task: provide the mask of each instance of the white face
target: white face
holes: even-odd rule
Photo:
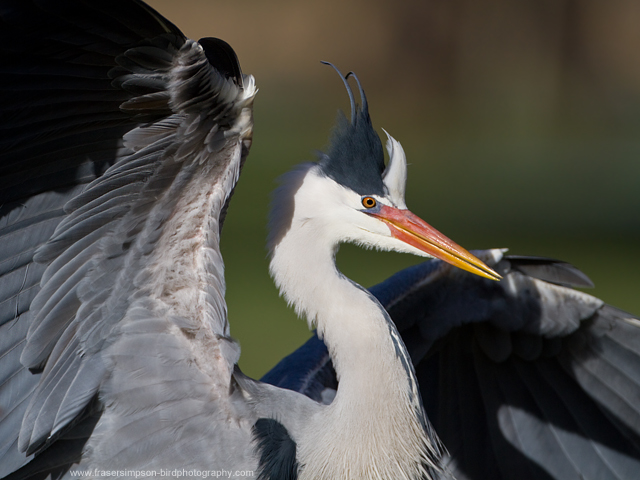
[[[290,172],[274,197],[269,239],[269,248],[272,256],[285,235],[292,239],[288,246],[297,245],[304,248],[310,243],[334,252],[340,243],[349,242],[368,248],[407,253],[424,257],[436,257],[460,268],[489,279],[499,280],[500,276],[481,261],[408,210],[404,200],[406,177],[406,160],[401,145],[390,137],[387,146],[391,159],[382,177],[386,193],[383,197],[375,194],[363,195],[343,186],[325,175],[319,164],[305,164]]]
[[[391,199],[391,195],[383,197],[376,195],[361,195],[341,185],[324,175],[318,166],[313,166],[309,170],[295,196],[295,210],[293,220],[299,228],[315,229],[314,236],[323,237],[326,242],[336,246],[340,243],[349,242],[368,248],[373,248],[381,250],[403,252],[426,257],[430,255],[394,237],[387,223],[367,213],[376,212],[384,206],[402,210],[406,209],[403,198]],[[366,208],[374,202],[374,207]]]

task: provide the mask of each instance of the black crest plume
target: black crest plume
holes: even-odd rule
[[[324,173],[330,178],[362,195],[371,194],[384,195],[384,185],[382,179],[382,174],[385,168],[383,151],[380,139],[373,128],[369,114],[367,100],[358,78],[351,72],[345,76],[332,64],[328,62],[321,62],[334,68],[343,80],[349,96],[351,107],[351,120],[347,120],[346,116],[340,110],[330,141],[328,151],[321,154],[319,163]],[[358,106],[355,101],[353,92],[347,80],[349,76],[353,76],[358,86],[362,104]]]

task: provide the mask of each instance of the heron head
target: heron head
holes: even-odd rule
[[[349,122],[344,114],[340,113],[326,153],[319,153],[319,162],[304,164],[283,177],[282,185],[275,193],[270,224],[269,248],[273,252],[279,242],[294,224],[296,233],[302,229],[312,233],[307,237],[322,240],[333,249],[345,241],[368,248],[408,253],[428,257],[435,257],[478,275],[497,280],[501,277],[481,261],[408,210],[404,200],[407,175],[406,157],[401,144],[387,133],[387,149],[389,160],[385,167],[382,144],[372,125],[364,92],[356,76],[350,73],[345,77],[341,76],[347,89],[351,103],[351,117]],[[353,76],[358,85],[362,105],[356,105],[353,93],[347,81],[348,76]]]

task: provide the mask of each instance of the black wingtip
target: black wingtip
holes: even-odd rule
[[[197,41],[202,46],[209,63],[217,70],[227,78],[232,78],[239,87],[243,87],[243,82],[242,73],[237,55],[231,46],[223,40],[212,37],[205,37]]]
[[[507,255],[503,259],[508,261],[513,269],[530,276],[538,279],[566,287],[581,288],[593,288],[594,284],[588,276],[574,266],[566,262],[549,258],[532,256]]]

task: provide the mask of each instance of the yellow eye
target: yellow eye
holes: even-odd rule
[[[371,209],[369,208],[374,208],[376,205],[376,201],[374,198],[366,196],[368,197],[362,197],[362,205],[366,208]]]

